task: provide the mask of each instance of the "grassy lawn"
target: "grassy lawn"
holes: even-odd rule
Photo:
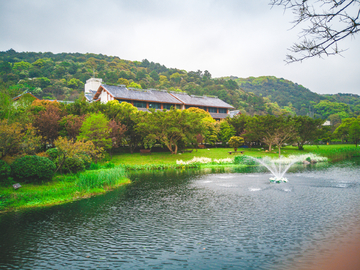
[[[234,150],[231,148],[210,148],[208,149],[199,149],[190,153],[186,153],[174,155],[169,152],[155,152],[150,155],[140,155],[140,153],[128,154],[130,153],[115,154],[111,160],[112,163],[116,164],[139,165],[164,164],[175,164],[177,159],[185,161],[190,160],[194,157],[205,157],[213,159],[221,159],[234,157],[234,155],[229,155],[228,152]],[[355,145],[322,145],[318,146],[314,145],[305,145],[304,150],[300,151],[297,147],[289,146],[283,147],[281,150],[281,155],[285,156],[294,155],[302,155],[310,152],[329,157],[343,151],[350,150],[355,150]],[[256,148],[249,149],[247,148],[239,148],[239,152],[244,150],[244,155],[247,155],[255,157],[261,157],[268,156],[274,158],[278,157],[277,149],[275,149],[271,152],[265,152],[266,149]],[[235,155],[241,155],[240,153]]]

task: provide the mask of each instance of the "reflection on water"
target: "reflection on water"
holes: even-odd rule
[[[135,173],[131,176],[133,184],[105,195],[68,204],[44,209],[0,215],[0,268],[7,269],[102,269],[128,268],[137,269],[276,269],[289,267],[300,260],[306,261],[305,251],[314,251],[330,236],[345,232],[352,223],[358,221],[357,212],[359,208],[359,168],[356,162],[332,165],[307,167],[297,166],[286,175],[290,183],[276,184],[269,184],[268,179],[270,174],[252,169],[244,173],[235,172],[243,169],[232,169],[226,173],[216,170],[209,174],[197,171],[172,171],[153,173]],[[343,224],[342,220],[347,220],[349,225]]]

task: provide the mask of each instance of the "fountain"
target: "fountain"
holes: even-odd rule
[[[267,168],[273,175],[274,176],[269,178],[270,183],[280,183],[284,182],[284,183],[288,182],[288,179],[284,177],[285,174],[292,165],[298,161],[302,157],[296,157],[290,160],[283,160],[282,157],[276,160],[268,157],[262,158],[264,159],[259,159],[249,156],[246,157],[250,158],[255,161]],[[286,166],[281,166],[284,165]]]

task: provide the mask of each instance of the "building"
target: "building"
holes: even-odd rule
[[[152,108],[155,109],[169,109],[172,107],[179,109],[186,109],[192,107],[200,108],[210,113],[213,118],[217,120],[223,119],[229,116],[229,110],[234,108],[234,107],[214,96],[202,96],[188,95],[187,93],[177,92],[169,92],[165,90],[146,89],[144,90],[140,89],[128,88],[123,85],[114,86],[103,84],[101,79],[93,78],[87,80],[85,86],[85,97],[90,102],[97,101],[105,103],[112,100],[117,100],[120,102],[129,102],[140,110],[147,111]]]

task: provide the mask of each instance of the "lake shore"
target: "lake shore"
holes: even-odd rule
[[[240,148],[236,154],[228,154],[234,149],[228,148],[208,148],[203,149],[194,150],[190,153],[187,152],[174,155],[168,152],[160,152],[149,155],[140,155],[140,153],[128,154],[117,154],[113,156],[110,162],[122,168],[123,174],[115,180],[109,182],[97,184],[86,182],[80,190],[77,186],[79,179],[79,175],[58,175],[54,177],[52,181],[40,184],[20,184],[23,186],[19,190],[15,190],[11,187],[0,187],[0,213],[5,212],[38,207],[44,207],[66,203],[77,200],[103,194],[114,189],[131,183],[126,175],[126,171],[135,170],[155,170],[178,169],[184,170],[192,168],[198,168],[218,170],[224,170],[227,168],[244,168],[236,172],[247,172],[248,165],[234,164],[232,160],[237,156],[242,156],[246,155],[257,158],[262,157],[278,158],[278,154],[275,150],[268,152],[263,148]],[[295,147],[289,146],[282,148],[282,156],[286,157],[294,155],[296,156],[313,153],[318,155],[327,157],[333,161],[343,160],[360,153],[360,149],[355,148],[353,145],[324,145],[320,146],[310,145],[305,147],[305,150],[300,151]],[[211,160],[211,162],[205,163],[196,162],[190,163],[194,158]],[[87,171],[80,174],[85,175],[92,171]],[[97,170],[91,173],[96,174]],[[181,164],[181,162],[190,164]]]

